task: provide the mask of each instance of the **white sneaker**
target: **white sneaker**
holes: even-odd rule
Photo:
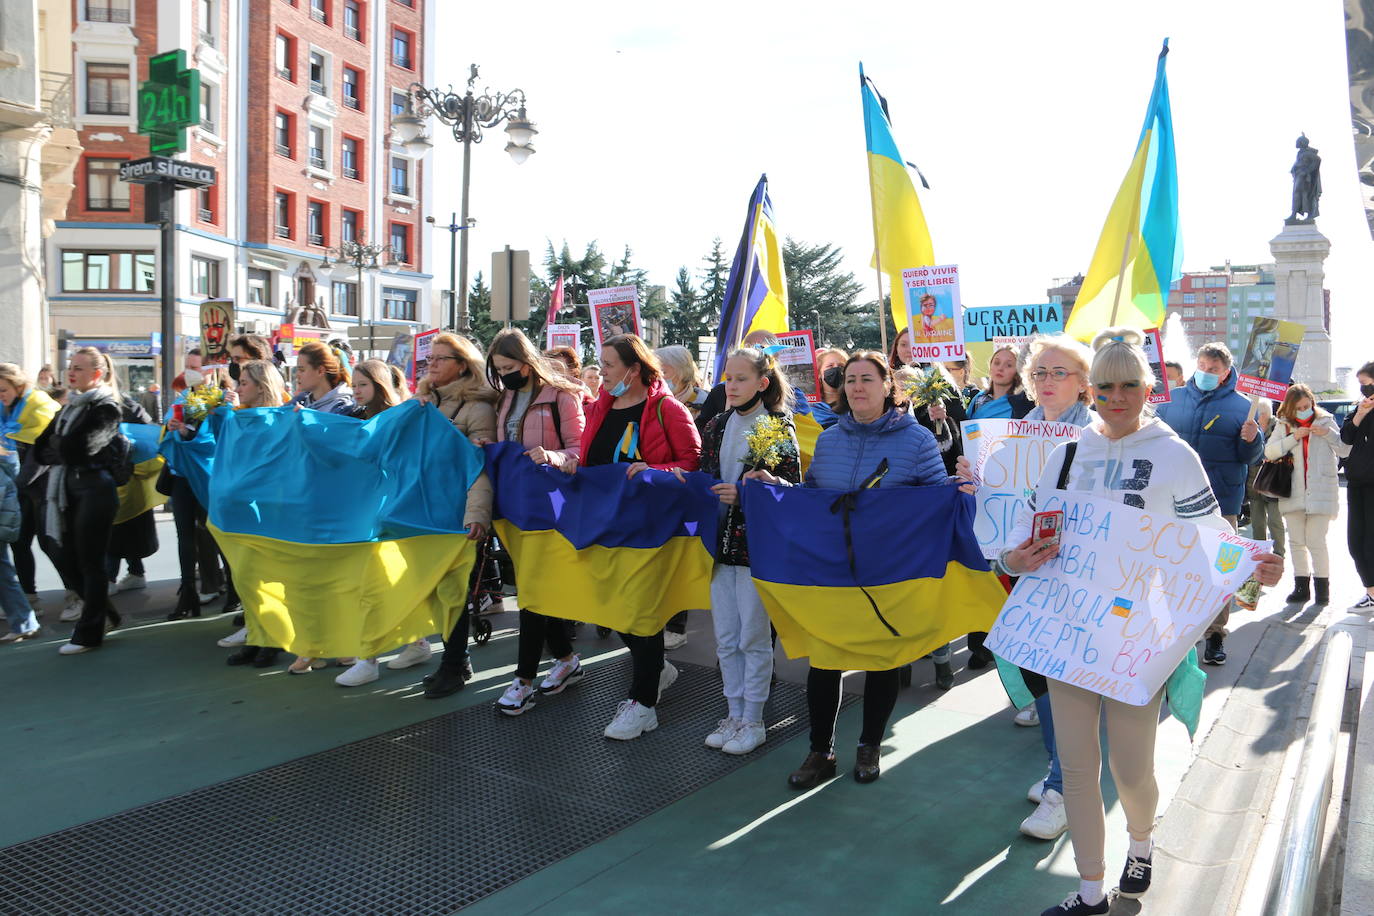
[[[1366,609],[1374,607],[1374,597],[1367,594],[1359,599],[1355,604],[1351,606],[1351,609]]]
[[[1022,822],[1019,829],[1022,834],[1044,840],[1053,840],[1066,831],[1068,826],[1063,796],[1054,789],[1046,789],[1043,794],[1043,798],[1036,810]]]
[[[429,641],[422,639],[406,645],[398,655],[387,663],[387,667],[394,670],[405,669],[429,661],[433,653]]]
[[[672,651],[680,648],[687,643],[687,635],[684,633],[677,633],[673,631],[664,631],[664,643],[665,651]]]
[[[670,663],[665,661],[662,671],[661,669],[658,693],[660,699],[665,691],[675,682],[679,674],[678,670]]]
[[[217,640],[217,645],[222,648],[231,648],[245,645],[247,637],[247,628],[243,627],[231,635],[227,637]]]
[[[71,655],[80,654],[91,651],[97,647],[79,645],[71,642],[69,642],[59,647],[59,654],[64,655]]]
[[[762,722],[741,722],[739,727],[731,738],[721,747],[724,753],[734,755],[744,755],[752,752],[764,743],[767,737],[766,728]]]
[[[117,591],[127,591],[145,589],[147,584],[145,576],[129,573],[119,580],[117,587]]]
[[[604,737],[619,740],[631,740],[657,728],[658,722],[655,709],[645,707],[632,700],[625,700],[619,704],[616,715],[604,730]]]
[[[351,687],[364,685],[379,679],[379,663],[374,659],[359,659],[349,668],[335,678],[335,683],[344,687]]]
[[[719,750],[733,737],[736,730],[743,724],[741,720],[731,717],[719,719],[716,730],[706,736],[704,743],[707,748]]]
[[[519,678],[515,678],[497,702],[496,707],[500,713],[510,716],[517,716],[522,714],[533,706],[531,698],[535,692],[533,684],[527,684],[523,682]]]
[[[539,689],[541,693],[548,695],[554,695],[575,684],[583,678],[583,671],[580,665],[580,656],[574,654],[570,661],[556,660],[553,667],[541,683]]]
[[[1017,712],[1013,720],[1015,725],[1026,727],[1034,727],[1039,725],[1039,719],[1037,706],[1033,703]]]
[[[1037,805],[1041,803],[1045,789],[1045,778],[1043,778],[1032,785],[1027,792],[1027,800]]]
[[[82,615],[83,609],[83,603],[81,599],[73,593],[69,592],[66,603],[58,619],[63,622],[73,622],[79,620]]]
[[[218,592],[198,592],[198,599],[202,605],[207,604],[215,600],[221,594]]]

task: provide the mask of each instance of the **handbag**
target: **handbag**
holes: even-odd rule
[[[1285,499],[1291,498],[1293,469],[1293,462],[1291,456],[1286,455],[1279,459],[1264,461],[1256,477],[1253,487],[1254,491],[1266,497]]]

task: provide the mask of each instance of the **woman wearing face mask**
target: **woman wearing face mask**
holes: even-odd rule
[[[821,379],[821,400],[811,405],[812,416],[823,429],[834,425],[838,420],[838,415],[835,411],[840,399],[840,390],[843,386],[844,365],[848,357],[846,351],[836,348],[822,348],[817,350],[816,357]]]
[[[1106,839],[1100,776],[1101,761],[1100,720],[1106,712],[1111,772],[1127,821],[1129,849],[1119,888],[1122,897],[1138,898],[1150,888],[1152,868],[1152,841],[1158,796],[1154,772],[1154,749],[1162,690],[1143,706],[1131,706],[1056,679],[1048,682],[1064,781],[1064,804],[1080,881],[1079,890],[1041,916],[1089,916],[1109,913],[1110,903],[1104,890]],[[1114,328],[1098,333],[1089,381],[1097,397],[1099,419],[1084,429],[1068,468],[1064,489],[1130,505],[1158,515],[1229,532],[1197,454],[1160,421],[1146,415],[1146,400],[1155,379],[1141,345],[1144,336],[1136,329]],[[1057,489],[1069,451],[1063,444],[1049,456],[1030,504],[1020,512],[1009,542],[1019,545],[1002,553],[994,567],[1013,577],[1031,573],[1057,554],[1058,546],[1052,539],[1031,540],[1031,522],[1035,507]],[[1135,476],[1131,490],[1118,489],[1098,471],[1107,461],[1149,471]],[[1255,574],[1262,583],[1274,584],[1282,573],[1282,558],[1265,553]]]
[[[1352,608],[1363,610],[1374,606],[1374,422],[1368,419],[1374,408],[1374,362],[1368,362],[1356,373],[1362,398],[1341,426],[1341,440],[1352,448],[1345,464],[1347,483],[1348,517],[1348,548],[1366,592]]]
[[[932,434],[917,423],[905,409],[903,392],[896,386],[884,356],[872,351],[859,351],[847,361],[837,424],[819,434],[813,459],[803,481],[805,486],[849,492],[858,489],[886,459],[890,470],[876,485],[882,487],[935,485],[946,481],[947,474]],[[841,671],[813,668],[808,673],[807,694],[810,723],[810,751],[798,770],[789,775],[789,787],[808,791],[836,774],[834,731],[841,700]],[[881,743],[899,691],[899,669],[866,672],[865,678],[862,727],[853,774],[856,781],[867,784],[879,778]],[[777,476],[765,471],[749,471],[744,477],[782,485]]]
[[[501,394],[497,409],[498,441],[519,442],[531,461],[573,474],[581,454],[585,419],[581,402],[582,386],[541,357],[523,333],[516,329],[505,329],[496,335],[487,354],[487,378]],[[522,608],[519,612],[520,627],[515,678],[496,703],[497,712],[510,716],[521,715],[533,706],[534,680],[546,647],[555,664],[537,688],[540,694],[556,695],[583,678],[580,658],[573,650],[564,621]],[[530,575],[539,575],[539,570],[527,570]]]
[[[625,464],[630,479],[647,469],[692,471],[699,467],[701,439],[687,408],[669,394],[656,358],[639,337],[627,334],[609,338],[601,349],[602,390],[598,399],[587,411],[583,438],[583,465]],[[663,631],[649,637],[621,634],[633,658],[633,675],[628,698],[620,703],[615,716],[603,733],[609,738],[628,741],[658,727],[656,708],[658,697],[678,677],[675,667],[665,662]]]
[[[306,408],[335,414],[348,415],[353,412],[355,401],[350,388],[348,370],[341,361],[340,354],[322,342],[310,341],[302,346],[297,354],[296,375],[298,393],[292,402]]]
[[[1296,382],[1290,386],[1275,416],[1275,436],[1265,444],[1265,457],[1272,461],[1290,455],[1293,466],[1290,498],[1279,500],[1294,566],[1295,588],[1286,598],[1287,603],[1304,603],[1313,597],[1309,582],[1314,587],[1316,604],[1329,604],[1330,567],[1326,539],[1330,523],[1339,511],[1338,461],[1350,454],[1351,446],[1342,441],[1340,431],[1331,415],[1316,405],[1314,394],[1308,386]]]

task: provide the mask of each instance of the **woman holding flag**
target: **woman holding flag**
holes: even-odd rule
[[[602,389],[597,401],[588,408],[582,437],[585,466],[625,463],[627,476],[631,478],[648,469],[693,471],[699,467],[701,439],[686,407],[672,396],[663,381],[659,363],[640,337],[627,333],[607,339],[601,350]],[[658,727],[656,705],[660,694],[678,677],[675,667],[665,662],[663,630],[649,637],[621,633],[633,659],[633,674],[628,698],[620,703],[604,734],[609,738],[628,741]]]
[[[0,448],[16,453],[15,459],[20,469],[16,482],[19,492],[21,524],[17,539],[13,543],[14,564],[20,584],[30,604],[37,608],[36,579],[36,565],[31,544],[41,530],[42,499],[29,476],[40,466],[29,460],[32,445],[59,410],[59,405],[40,387],[35,386],[19,366],[0,362]],[[45,537],[39,536],[39,544],[57,569],[61,571],[60,554]]]

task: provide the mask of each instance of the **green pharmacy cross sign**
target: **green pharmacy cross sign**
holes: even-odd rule
[[[198,122],[201,91],[199,71],[186,68],[186,51],[178,49],[151,57],[149,61],[149,79],[141,84],[138,95],[138,133],[150,135],[150,151],[153,155],[186,150],[185,128]]]

